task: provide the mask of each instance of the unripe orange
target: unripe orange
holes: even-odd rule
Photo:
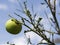
[[[22,23],[19,21],[13,18],[11,19],[10,19],[6,22],[5,27],[6,27],[6,31],[10,33],[11,34],[19,34],[17,33],[21,32],[22,28]]]

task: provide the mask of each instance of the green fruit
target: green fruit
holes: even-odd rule
[[[10,19],[6,22],[5,27],[6,27],[6,31],[10,33],[11,34],[17,34],[21,32],[22,28],[22,23],[17,20],[13,18],[11,19]]]

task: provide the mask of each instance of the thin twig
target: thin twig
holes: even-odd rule
[[[18,16],[19,16],[19,17],[24,19],[26,21],[31,24],[31,22],[25,18],[24,18],[15,12],[13,13]]]
[[[49,22],[52,27],[57,31],[56,27],[54,27],[52,23],[51,23],[47,14],[46,11],[44,11]]]
[[[59,25],[56,17],[56,0],[54,0],[54,9],[52,10],[51,4],[47,2],[48,1],[46,0],[45,1],[47,5],[48,5],[51,12],[56,24],[55,24],[58,29],[59,29]],[[50,0],[48,0],[49,1],[50,3]],[[57,29],[57,31],[58,31],[58,30]]]
[[[16,1],[18,2],[20,7],[21,7],[22,11],[24,9],[20,1],[18,0]]]

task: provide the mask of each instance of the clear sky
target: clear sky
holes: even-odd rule
[[[22,44],[22,45],[25,45],[25,42],[24,41],[26,40],[24,39],[24,34],[23,34],[24,31],[27,28],[23,27],[22,31],[21,31],[21,33],[18,34],[18,35],[12,35],[12,34],[10,34],[6,31],[6,29],[5,29],[5,23],[7,20],[11,18],[8,15],[11,14],[14,17],[18,19],[20,18],[14,15],[14,12],[17,12],[19,14],[24,17],[24,15],[21,13],[17,11],[16,11],[17,7],[18,9],[21,9],[21,7],[19,5],[17,1],[17,0],[0,0],[0,44],[5,44],[8,40],[9,42],[18,44],[18,45]],[[28,8],[31,10],[31,4],[33,4],[34,7],[34,11],[37,12],[39,16],[36,17],[39,17],[39,16],[44,17],[46,20],[43,20],[43,23],[46,24],[44,25],[46,29],[49,29],[50,27],[49,23],[48,22],[47,20],[46,17],[43,12],[45,10],[48,12],[49,17],[52,17],[48,9],[46,10],[46,5],[44,5],[43,6],[39,4],[44,1],[43,0],[30,0],[28,1]],[[31,37],[31,40],[32,40],[33,44],[35,44],[35,42],[41,41],[39,40],[41,38],[34,33],[32,31],[31,33],[28,33],[29,36],[31,34],[30,38]],[[59,9],[60,7],[58,7],[58,0],[57,0],[57,11],[59,12],[60,11],[60,9]],[[26,0],[19,0],[21,3]],[[58,17],[58,21],[60,19],[60,16],[57,16]],[[36,38],[37,40],[35,41]],[[46,21],[47,21],[47,22]],[[48,24],[48,25],[47,25]],[[49,26],[49,27],[48,26]],[[33,34],[33,35],[32,35]],[[37,36],[37,37],[36,37]],[[59,36],[60,37],[60,36]],[[37,39],[38,38],[38,39]]]

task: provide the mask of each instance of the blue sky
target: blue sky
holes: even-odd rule
[[[21,16],[24,16],[23,14],[15,10],[18,8],[18,9],[21,9],[21,7],[19,6],[19,4],[17,3],[17,0],[0,0],[0,44],[3,44],[6,43],[8,41],[12,43],[16,43],[17,44],[20,45],[20,41],[22,43],[22,45],[24,45],[25,43],[24,41],[26,40],[24,39],[24,34],[23,33],[26,28],[26,27],[23,26],[23,29],[22,29],[21,33],[19,33],[18,35],[12,35],[12,34],[10,34],[8,32],[7,33],[5,28],[5,23],[7,20],[11,18],[8,16],[8,14],[11,14],[12,16],[19,19],[20,18],[14,15],[14,12],[18,12],[18,14],[20,14]],[[48,9],[46,10],[46,5],[43,5],[43,6],[39,6],[41,2],[43,2],[43,0],[33,0],[31,1],[31,0],[28,1],[28,8],[31,10],[31,2],[33,5],[34,7],[34,11],[37,12],[39,16],[36,17],[39,17],[39,16],[44,17],[46,20],[43,19],[43,21],[42,21],[45,25],[44,25],[46,29],[50,29],[50,25],[49,25],[49,22],[47,21],[46,17],[43,12],[45,10],[47,11],[49,16],[48,17],[52,17],[49,11],[48,11]],[[39,39],[42,39],[34,33],[33,32],[27,34],[27,38],[30,35],[31,39],[33,41],[33,43],[40,41]],[[57,0],[57,11],[59,12],[59,10],[60,10],[58,6],[58,0]],[[19,0],[22,3],[24,0]],[[60,16],[57,16],[58,17],[58,20],[60,19]],[[37,41],[34,40],[37,39]],[[58,35],[55,35],[58,36]],[[34,34],[32,35],[32,34]],[[48,24],[48,25],[47,24]],[[48,26],[49,26],[49,27]],[[30,34],[31,34],[31,35]],[[49,36],[49,35],[48,35]],[[36,36],[37,36],[37,37]],[[60,37],[60,36],[59,36]],[[35,37],[36,37],[36,38]],[[38,38],[38,39],[37,38]],[[35,42],[34,41],[35,41]]]

